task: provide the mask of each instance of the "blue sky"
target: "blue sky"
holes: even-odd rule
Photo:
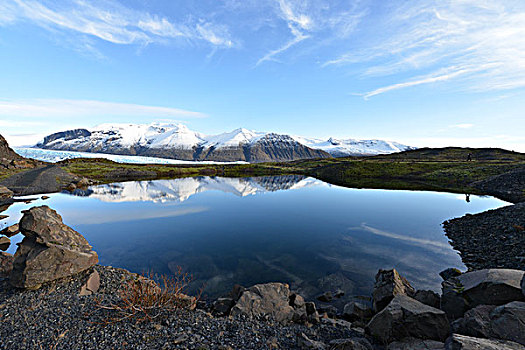
[[[227,131],[240,127],[262,131],[273,131],[320,138],[382,138],[417,146],[490,146],[525,151],[525,2],[521,0],[416,0],[400,1],[364,0],[360,1],[294,0],[133,0],[119,1],[79,0],[67,1],[1,0],[0,5],[0,131],[15,145],[30,143],[49,133],[75,127],[88,127],[107,122],[149,123],[154,121],[181,122],[195,130],[210,134]]]

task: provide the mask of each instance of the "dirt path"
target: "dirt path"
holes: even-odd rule
[[[17,195],[27,195],[43,193],[59,192],[64,186],[73,181],[78,181],[79,178],[66,172],[57,165],[52,164],[45,166],[18,173],[0,182],[0,184],[9,188]]]

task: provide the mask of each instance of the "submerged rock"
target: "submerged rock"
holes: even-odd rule
[[[389,270],[384,270],[380,269],[376,275],[373,293],[373,308],[375,312],[379,312],[388,305],[393,298],[398,295],[414,296],[416,291],[405,278],[400,275],[395,269]]]
[[[373,317],[367,327],[368,332],[378,340],[383,343],[387,343],[396,340],[400,340],[407,337],[413,337],[421,339],[431,339],[440,341],[444,341],[448,336],[450,327],[446,316],[444,312],[438,309],[425,305],[414,299],[405,295],[397,295],[392,300],[389,305]]]
[[[41,284],[78,273],[89,268],[98,262],[98,256],[83,236],[62,222],[62,217],[55,211],[46,206],[32,208],[25,212],[19,224],[20,230],[25,237],[15,254],[13,268],[10,277],[11,284],[16,287],[34,289],[39,288]]]
[[[468,310],[479,305],[502,305],[514,301],[525,301],[525,297],[522,292],[520,284],[525,275],[525,271],[509,269],[486,269],[466,273],[443,282],[442,287],[443,292],[441,300],[441,307],[447,314],[451,320],[459,318]]]

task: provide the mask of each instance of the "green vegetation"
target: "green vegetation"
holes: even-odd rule
[[[138,180],[164,179],[197,176],[215,176],[238,177],[295,174],[311,176],[330,183],[347,187],[364,188],[442,191],[477,194],[487,194],[472,186],[472,183],[517,169],[525,169],[525,154],[496,149],[441,148],[439,149],[422,149],[394,154],[371,157],[354,157],[302,160],[291,162],[221,165],[144,165],[116,163],[105,159],[71,159],[59,163],[63,169],[71,173],[103,183]],[[12,174],[0,173],[0,178],[8,176]],[[472,161],[467,161],[467,157],[470,152]]]

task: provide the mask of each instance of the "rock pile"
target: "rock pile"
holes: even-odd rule
[[[10,277],[10,281],[13,286],[20,288],[37,289],[44,283],[75,274],[90,268],[98,262],[98,257],[84,237],[68,226],[63,224],[61,216],[55,211],[46,206],[32,208],[25,212],[19,224],[19,229],[25,237],[19,245],[14,257],[13,267]]]
[[[314,303],[305,302],[301,296],[291,292],[286,284],[274,283],[256,285],[247,289],[236,286],[228,297],[217,300],[213,307],[214,314],[273,319],[281,323],[322,324],[346,328],[356,334],[362,332],[367,338],[360,337],[336,340],[326,343],[303,334],[297,336],[297,345],[304,349],[372,349],[374,343],[378,346],[388,344],[387,349],[525,349],[525,271],[502,269],[491,269],[462,273],[454,268],[443,271],[442,296],[432,291],[416,290],[395,269],[378,271],[371,300],[372,308],[365,302],[354,301],[347,304],[340,315],[336,310],[320,316]]]

